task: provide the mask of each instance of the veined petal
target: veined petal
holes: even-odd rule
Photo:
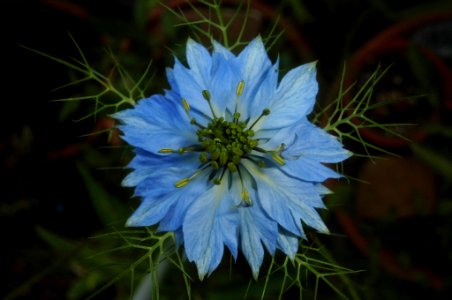
[[[181,176],[182,170],[187,170],[192,172],[199,164],[199,160],[193,155],[161,155],[152,153],[136,147],[135,152],[135,156],[127,167],[134,170],[126,176],[122,183],[123,186],[128,187],[133,187],[138,185],[142,181],[149,177],[160,173],[161,171],[176,165],[181,169],[177,172],[177,176]]]
[[[292,260],[294,259],[299,247],[299,238],[295,235],[292,234],[284,229],[280,227],[279,230],[278,238],[277,242],[278,248],[282,251]],[[302,238],[306,238],[305,236]]]
[[[117,127],[123,132],[123,139],[131,145],[153,153],[157,153],[163,148],[171,148],[176,149],[191,145],[197,142],[196,132],[187,117],[184,113],[181,104],[177,104],[172,100],[159,95],[155,95],[150,98],[142,100],[132,109],[122,110],[112,116],[120,121],[124,124]]]
[[[351,156],[351,152],[344,149],[342,145],[337,139],[337,138],[329,134],[322,129],[315,126],[306,120],[297,125],[294,129],[296,137],[290,145],[282,154],[290,159],[296,159],[299,157],[303,157],[320,162],[331,163],[336,163],[344,160]]]
[[[293,160],[285,160],[285,165],[281,167],[283,171],[293,177],[306,181],[315,182],[319,183],[324,181],[329,178],[341,178],[342,176],[328,167],[325,166],[321,163],[315,160],[313,160],[307,157],[302,156],[297,159]]]
[[[212,59],[212,64],[211,75],[212,79],[207,89],[210,91],[212,99],[212,104],[217,117],[226,117],[226,108],[228,108],[230,112],[234,112],[236,96],[236,87],[240,81],[237,72],[225,58],[222,54],[214,53]]]
[[[180,97],[186,99],[192,108],[198,111],[206,116],[211,116],[211,112],[207,101],[203,98],[202,93],[203,90],[207,90],[208,86],[203,82],[199,82],[196,80],[196,76],[191,70],[186,68],[180,61],[176,59],[175,64],[173,68],[174,79],[179,91]]]
[[[231,222],[231,215],[238,212],[232,205],[232,201],[228,196],[228,181],[226,177],[221,185],[215,185],[206,191],[196,199],[192,206],[188,209],[183,223],[183,227],[185,250],[188,259],[196,263],[198,270],[199,277],[202,279],[205,275],[213,271],[219,264],[223,255],[225,240],[231,245],[230,234],[225,239],[224,232],[225,228],[221,228],[226,224],[231,226],[230,230],[235,231],[236,222]]]
[[[210,54],[206,48],[200,44],[189,38],[187,42],[186,51],[186,55],[188,64],[190,68],[191,73],[200,86],[208,86],[211,79],[210,71],[212,66],[212,63]]]
[[[276,168],[260,168],[249,162],[243,162],[244,165],[253,177],[256,183],[260,203],[267,214],[286,230],[300,237],[304,236],[300,223],[300,219],[307,225],[316,229],[322,232],[328,232],[315,209],[316,208],[325,208],[319,194],[316,185],[308,182],[303,182],[294,178],[287,176],[280,170]]]
[[[313,108],[318,90],[318,84],[316,80],[316,71],[315,67],[316,63],[311,63],[305,64],[290,71],[285,75],[280,83],[276,92],[270,104],[269,108],[271,112],[263,121],[259,123],[256,129],[271,129],[280,128],[292,125],[310,113]]]
[[[276,247],[276,239],[278,235],[277,223],[267,218],[257,203],[249,207],[239,207],[240,219],[240,239],[242,251],[250,266],[251,267],[254,278],[257,279],[260,267],[263,261],[264,255],[264,250],[262,244],[266,245],[267,250],[273,255]]]
[[[259,114],[263,111],[251,111],[250,109],[252,104],[257,101],[263,101],[265,106],[270,99],[266,98],[272,95],[259,93],[263,98],[259,99],[255,96],[261,88],[262,92],[273,93],[269,88],[275,83],[272,79],[274,79],[274,69],[272,68],[272,64],[268,56],[261,38],[257,37],[248,44],[237,57],[237,63],[240,70],[240,79],[244,81],[245,85],[242,97],[241,96],[242,101],[239,101],[239,110],[244,119],[248,119],[251,115]],[[270,78],[265,78],[267,74]],[[246,98],[246,102],[242,100]]]
[[[142,202],[138,208],[127,221],[127,226],[149,226],[158,223],[169,214],[174,214],[175,208],[180,209],[183,207],[188,206],[206,190],[205,178],[196,178],[189,184],[183,188],[176,188],[174,179],[178,178],[180,179],[187,175],[174,167],[174,168],[162,170],[160,176],[157,174],[148,178],[137,187],[138,191],[141,188],[147,190],[138,193],[145,195]],[[181,177],[177,177],[173,174],[178,171]]]
[[[214,48],[214,53],[218,53],[223,55],[227,61],[228,60],[230,63],[234,64],[236,59],[236,57],[232,52],[216,41],[214,40],[212,40],[213,50]]]

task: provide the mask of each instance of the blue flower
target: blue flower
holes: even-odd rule
[[[217,42],[213,42],[212,52],[190,39],[187,43],[186,55],[188,67],[176,59],[174,67],[166,69],[170,88],[162,95],[154,95],[137,103],[136,107],[114,114],[122,123],[123,139],[135,148],[135,156],[129,166],[133,171],[122,181],[124,186],[135,187],[135,195],[142,198],[141,204],[127,221],[127,226],[147,226],[158,224],[158,230],[174,232],[179,244],[183,244],[188,260],[196,263],[200,279],[216,269],[221,261],[225,246],[236,259],[240,248],[251,267],[253,275],[257,276],[264,257],[264,248],[273,256],[277,248],[293,259],[298,249],[300,239],[305,239],[304,225],[324,233],[329,232],[316,210],[325,207],[321,197],[330,191],[320,184],[328,178],[337,178],[341,176],[322,163],[338,163],[350,156],[337,139],[311,123],[307,117],[312,111],[318,89],[315,63],[308,63],[291,70],[278,82],[278,61],[273,65],[268,57],[262,41],[259,37],[252,41],[236,56]]]

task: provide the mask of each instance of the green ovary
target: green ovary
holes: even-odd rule
[[[253,139],[254,133],[252,129],[246,129],[246,123],[238,121],[238,118],[234,118],[233,122],[226,121],[222,118],[214,118],[211,123],[208,124],[207,128],[202,128],[197,131],[198,139],[202,147],[202,151],[199,158],[202,163],[209,163],[213,169],[223,169],[228,168],[231,172],[236,172],[241,159],[251,152],[258,144],[257,140]]]

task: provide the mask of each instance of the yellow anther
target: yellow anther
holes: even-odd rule
[[[240,97],[242,95],[244,88],[245,83],[244,82],[242,79],[238,84],[236,89],[236,93],[237,97]]]
[[[175,153],[176,151],[170,148],[163,148],[161,149],[157,152],[166,154],[169,153]]]
[[[191,179],[189,178],[186,178],[182,179],[176,182],[175,185],[176,188],[180,188],[185,186],[189,183]]]
[[[285,165],[285,161],[284,160],[280,155],[279,153],[275,152],[273,153],[272,154],[272,159],[277,163],[282,166]]]
[[[182,102],[184,109],[188,115],[189,111],[190,113],[190,106],[186,99],[184,98],[182,98]]]
[[[249,196],[249,192],[245,189],[243,189],[241,194],[242,198],[242,201],[246,203],[248,207],[252,205],[252,202]]]

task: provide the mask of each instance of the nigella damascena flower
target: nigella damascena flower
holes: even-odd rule
[[[174,231],[179,244],[183,244],[187,258],[196,263],[200,278],[216,269],[221,260],[226,246],[236,259],[240,248],[256,278],[264,256],[264,247],[272,256],[278,248],[292,259],[297,253],[300,238],[306,238],[302,223],[324,233],[329,232],[316,210],[324,207],[321,196],[329,191],[320,184],[328,178],[336,178],[340,175],[321,163],[338,163],[350,155],[335,138],[308,121],[307,116],[313,109],[318,88],[315,63],[306,64],[291,70],[278,82],[278,62],[272,64],[260,38],[256,38],[237,56],[215,41],[212,53],[189,38],[186,51],[188,68],[176,59],[174,67],[166,70],[171,89],[140,101],[134,108],[119,112],[114,117],[120,120],[124,140],[134,147],[136,155],[129,166],[133,170],[124,180],[123,185],[135,188],[135,194],[143,199],[141,204],[127,221],[127,226],[149,226],[157,223],[160,231]]]

